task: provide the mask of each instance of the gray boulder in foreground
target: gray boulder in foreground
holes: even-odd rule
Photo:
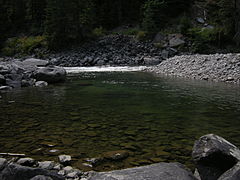
[[[52,178],[52,180],[64,180],[64,177],[61,176],[53,172],[51,172],[47,170],[38,168],[34,168],[26,167],[20,165],[14,164],[10,164],[6,166],[5,167],[4,169],[0,171],[0,179],[3,180],[29,180],[34,177],[38,175],[41,175]]]
[[[34,78],[38,81],[45,81],[49,83],[56,83],[65,81],[66,75],[66,70],[64,68],[55,66],[48,66],[50,67],[46,67],[38,69],[33,73]]]
[[[131,168],[123,170],[119,170],[108,172],[98,173],[89,179],[92,180],[196,180],[196,179],[190,171],[186,169],[185,168],[182,164],[178,163],[158,163],[152,165],[134,168]]]
[[[235,146],[221,137],[218,136],[213,134],[209,134],[209,135],[202,136],[199,140],[195,142],[193,149],[192,156],[202,180],[215,180],[219,178],[220,176],[233,167],[239,162],[240,158],[240,150]]]
[[[220,177],[218,180],[239,180],[240,178],[240,163],[237,164],[232,168],[226,172],[222,175]]]

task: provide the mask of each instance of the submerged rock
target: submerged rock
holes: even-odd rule
[[[97,158],[87,158],[86,157],[85,162],[90,163],[88,164],[84,163],[84,165],[91,167],[96,166],[104,162],[104,158],[100,157],[95,157]]]
[[[154,180],[197,180],[190,171],[185,168],[182,164],[178,163],[157,163],[159,164],[154,164],[152,165],[135,168],[126,169],[124,170],[120,170],[108,172],[98,173],[92,177],[91,176],[90,180],[147,180],[145,179]]]
[[[199,140],[195,142],[193,149],[192,156],[194,161],[195,161],[198,171],[202,180],[213,180],[218,178],[225,172],[233,167],[240,159],[240,150],[235,146],[221,137],[218,136],[213,134],[209,134],[209,135],[202,136]]]
[[[120,151],[113,151],[104,153],[103,156],[105,159],[114,161],[126,159],[129,155],[128,151],[122,150],[118,150]]]

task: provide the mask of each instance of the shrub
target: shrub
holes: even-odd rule
[[[166,6],[166,4],[164,0],[163,1],[159,0],[148,0],[144,5],[144,16],[142,25],[144,29],[150,33],[154,33],[153,34],[157,32],[164,27],[165,23],[166,25],[167,18],[165,14]]]
[[[102,27],[98,27],[100,28],[95,28],[92,32],[93,36],[96,37],[100,37],[105,35],[106,33],[105,29]]]
[[[147,39],[147,32],[143,31],[139,31],[136,36],[136,37],[139,41],[143,41]]]
[[[2,53],[7,56],[12,56],[17,54],[21,56],[34,54],[37,49],[46,49],[47,47],[47,42],[45,37],[43,36],[32,36],[28,37],[10,38],[5,42],[5,45],[3,49],[2,48]]]
[[[191,28],[190,30],[189,28],[188,34],[190,37],[193,43],[193,47],[192,48],[194,52],[198,52],[202,53],[203,52],[207,52],[209,47],[209,45],[214,45],[218,44],[220,40],[219,38],[222,30],[220,29],[222,28]]]
[[[153,44],[154,46],[155,47],[159,49],[163,48],[163,44],[161,43],[155,43]]]
[[[139,31],[139,29],[137,28],[128,28],[130,29],[126,29],[126,30],[122,32],[122,34],[127,35],[137,35]]]
[[[180,20],[180,32],[184,35],[185,35],[189,32],[188,31],[191,27],[191,23],[190,19],[186,16],[184,15]]]

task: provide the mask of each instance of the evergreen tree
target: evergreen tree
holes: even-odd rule
[[[44,30],[45,12],[46,4],[46,0],[27,0],[26,3],[27,10],[25,20],[26,18],[27,26],[32,28],[28,29],[31,32],[29,33],[38,34],[42,34]]]
[[[47,0],[46,17],[46,33],[48,37],[49,44],[51,48],[60,48],[67,45],[73,44],[82,40],[85,35],[86,35],[84,30],[91,26],[93,20],[92,15],[92,3],[85,0]]]
[[[162,28],[163,28],[166,22],[166,17],[165,13],[166,7],[166,2],[163,0],[148,0],[144,5],[144,17],[142,25],[144,29],[150,33],[154,33],[158,31]]]

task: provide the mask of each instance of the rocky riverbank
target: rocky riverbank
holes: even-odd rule
[[[204,80],[225,82],[240,83],[240,54],[223,54],[201,55],[198,54],[194,55],[188,55],[176,56],[169,59],[156,66],[149,68],[148,71],[158,74],[162,74],[166,75],[182,77],[187,78]]]
[[[53,65],[66,67],[99,66],[105,65],[120,66],[124,66],[151,65],[155,65],[159,64],[162,60],[166,59],[180,53],[176,48],[186,42],[182,40],[183,37],[179,35],[174,34],[168,37],[164,37],[157,35],[153,41],[147,42],[138,41],[134,36],[120,35],[109,35],[83,45],[83,46],[59,53],[52,54],[48,58],[49,62]],[[156,47],[156,43],[164,41],[165,44],[163,48]]]
[[[66,76],[66,72],[64,68],[60,67],[52,66],[48,66],[48,61],[38,59],[34,59],[33,58],[29,59],[25,59],[24,61],[15,60],[3,62],[0,62],[0,92],[5,91],[11,90],[13,88],[28,87],[30,86],[43,87],[48,85],[48,83],[56,83],[64,81]]]
[[[162,180],[233,180],[239,180],[240,176],[240,150],[235,146],[223,138],[213,134],[210,134],[203,136],[195,142],[192,152],[192,158],[195,163],[196,167],[194,174],[183,165],[179,163],[165,163],[163,162],[151,165],[107,172],[84,172],[78,169],[74,169],[71,165],[72,161],[71,156],[67,155],[58,155],[58,162],[49,161],[39,162],[31,158],[26,158],[24,154],[20,154],[0,153],[0,179],[3,180],[77,180],[104,180],[108,179],[115,180],[142,180],[149,179],[153,180],[157,179]],[[115,153],[114,157],[121,161],[122,156]]]

